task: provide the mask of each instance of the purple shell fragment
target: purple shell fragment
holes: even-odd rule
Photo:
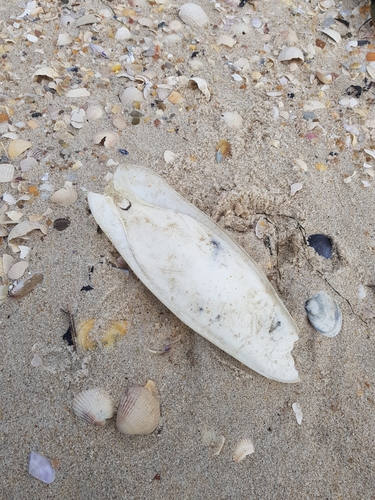
[[[36,452],[31,452],[29,458],[29,473],[34,477],[40,480],[45,483],[49,484],[53,482],[55,478],[55,472],[49,460]]]

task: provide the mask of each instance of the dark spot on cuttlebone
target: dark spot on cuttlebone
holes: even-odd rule
[[[222,248],[221,243],[218,241],[213,239],[209,241],[212,244],[214,252],[213,251],[214,258],[216,257]]]

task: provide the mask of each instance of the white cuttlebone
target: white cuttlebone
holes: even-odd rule
[[[291,353],[294,344],[298,339],[298,328],[282,302],[262,272],[246,252],[209,218],[183,198],[158,176],[146,168],[134,166],[127,166],[118,168],[104,195],[88,192],[88,200],[91,211],[96,221],[143,284],[180,319],[192,329],[247,366],[268,378],[287,383],[298,382],[299,378]]]

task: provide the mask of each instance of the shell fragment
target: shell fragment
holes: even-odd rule
[[[287,383],[300,381],[291,354],[294,344],[298,339],[298,329],[287,310],[265,276],[252,259],[214,222],[178,194],[157,175],[145,168],[133,166],[118,167],[105,195],[88,192],[89,206],[96,221],[141,281],[178,317],[192,329],[247,366],[268,378]]]

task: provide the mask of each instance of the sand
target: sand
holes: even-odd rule
[[[356,2],[346,1],[321,13],[316,2],[260,2],[230,11],[217,10],[208,0],[199,2],[210,18],[209,28],[194,30],[184,25],[176,32],[185,35],[182,41],[166,46],[162,28],[149,29],[123,18],[134,38],[119,43],[113,36],[121,23],[109,16],[97,31],[92,25],[62,27],[59,19],[68,12],[77,17],[119,5],[96,1],[40,3],[44,11],[31,18],[14,19],[25,11],[20,1],[10,0],[0,7],[2,39],[1,112],[9,114],[8,129],[45,153],[27,173],[20,170],[22,156],[1,161],[15,165],[18,181],[0,184],[1,194],[8,192],[18,199],[29,186],[37,186],[40,195],[6,209],[22,211],[23,219],[52,210],[40,220],[47,225],[47,235],[35,230],[24,244],[30,247],[28,272],[42,272],[45,280],[23,299],[8,299],[1,305],[1,466],[0,497],[12,499],[281,499],[374,499],[374,378],[375,250],[374,184],[363,163],[375,164],[367,149],[373,149],[373,88],[363,91],[354,107],[338,104],[351,84],[365,87],[367,45],[347,49],[348,41],[371,39],[374,30],[367,25],[357,34],[365,17],[358,12]],[[107,174],[115,171],[117,164],[143,165],[160,174],[179,193],[222,226],[256,260],[278,292],[300,329],[300,339],[292,351],[302,382],[289,385],[271,381],[245,367],[189,329],[149,292],[133,273],[120,268],[118,254],[89,212],[85,189],[103,193]],[[116,405],[122,391],[132,384],[143,384],[154,379],[160,396],[162,418],[158,429],[150,436],[125,436],[117,432],[113,418],[103,427],[91,426],[73,415],[72,400],[80,391],[100,386],[108,391]],[[117,76],[111,69],[119,60],[124,72],[130,49],[144,46],[150,54],[135,53],[136,72],[153,70],[150,93],[140,106],[140,124],[132,125],[134,107],[120,102],[119,97],[130,79]],[[343,330],[334,338],[323,337],[310,326],[304,308],[305,301],[320,289],[337,299],[343,314]],[[77,324],[95,317],[96,321],[91,337],[99,343],[95,350],[74,349],[62,339],[69,326],[68,317],[61,309],[70,310]],[[34,450],[51,460],[57,472],[54,482],[48,486],[28,474],[28,455]],[[68,207],[53,204],[41,187],[46,172],[55,191],[71,181],[79,199]],[[62,78],[71,75],[60,96],[32,78],[36,67],[54,66]],[[101,118],[76,129],[69,124],[72,107],[82,108],[92,101],[106,110]],[[180,3],[144,6],[141,15],[168,24],[177,19]],[[215,45],[218,35],[231,33],[222,24],[238,23],[245,16],[250,28],[233,48]],[[319,232],[333,239],[333,259],[323,259],[305,244],[306,236]],[[165,89],[155,85],[172,83],[166,77],[204,77],[211,92],[210,101],[200,91],[180,82]],[[100,344],[103,333],[113,321],[127,322],[126,334],[110,348]],[[283,45],[295,45],[304,51],[305,62],[297,61],[295,67],[276,60]],[[231,459],[237,442],[243,438],[252,438],[256,452],[237,464]],[[339,44],[318,31],[338,10],[351,25],[326,23],[343,37]],[[93,144],[93,134],[104,129],[118,133],[117,143],[111,148]],[[222,452],[215,457],[204,439],[209,432],[226,437]],[[239,112],[244,124],[238,129],[227,127],[219,115],[227,110]],[[93,53],[88,41],[76,37],[90,30],[109,58]],[[313,79],[317,68],[340,75],[331,85],[325,86]],[[231,143],[231,154],[217,163],[216,146],[221,138]],[[126,125],[122,131],[112,125],[114,105],[120,105]],[[90,97],[68,98],[65,93],[74,86],[88,88]],[[55,45],[59,33],[69,33],[75,41],[61,48]],[[303,118],[311,100],[322,104],[313,110],[316,122]],[[53,221],[68,217],[71,225],[64,231],[54,230]],[[248,58],[248,69],[235,71],[232,64],[240,58]],[[175,105],[167,99],[174,88],[185,100]],[[300,426],[291,406],[298,401],[304,417]],[[1,253],[17,257],[2,237]],[[176,153],[175,161],[167,164],[163,158],[166,150]],[[1,138],[3,157],[7,154],[10,138]],[[290,196],[291,184],[302,183],[302,189]],[[158,36],[165,45],[154,51],[153,41]],[[305,160],[307,172],[296,166],[295,159]],[[40,367],[30,364],[36,354],[43,360]],[[253,18],[261,19],[261,28],[252,27]],[[316,46],[316,38],[326,42],[323,50]],[[35,42],[24,38],[27,32],[38,38]],[[14,285],[4,275],[1,284]],[[152,353],[168,347],[166,354]]]

